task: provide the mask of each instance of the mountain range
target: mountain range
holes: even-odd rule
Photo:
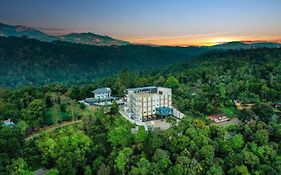
[[[128,42],[116,39],[110,37],[105,35],[106,36],[98,35],[93,33],[87,32],[89,33],[72,33],[64,35],[54,36],[56,35],[50,35],[33,28],[20,25],[15,26],[6,24],[0,23],[0,36],[4,36],[9,37],[7,36],[22,37],[26,37],[48,42],[54,41],[57,40],[75,43],[94,45],[99,46],[103,46],[118,45],[118,46],[131,44]]]
[[[277,43],[263,42],[255,43],[233,42],[225,43],[213,46],[192,46],[186,47],[164,46],[139,45],[131,44],[128,42],[115,39],[108,36],[104,36],[91,33],[74,33],[58,36],[49,35],[33,28],[22,26],[13,26],[4,24],[0,24],[0,86],[12,87],[24,85],[42,85],[54,82],[62,82],[68,84],[75,82],[86,82],[109,76],[114,75],[125,69],[140,72],[145,71],[152,72],[163,67],[179,63],[189,62],[191,58],[197,59],[202,54],[209,52],[232,50],[266,48],[279,48],[281,44]]]
[[[138,72],[146,70],[150,70],[150,72],[162,67],[187,60],[190,57],[175,51],[171,51],[160,47],[154,47],[142,45],[107,46],[98,46],[72,43],[68,42],[60,41],[45,42],[30,38],[14,37],[0,37],[0,86],[7,86],[11,87],[25,85],[42,85],[54,82],[59,82],[69,84],[76,82],[86,82],[98,79],[100,78],[114,75],[125,69],[126,69]]]
[[[118,46],[129,45],[129,42],[113,38],[109,36],[105,35],[100,35],[88,32],[86,33],[71,33],[63,35],[57,35],[59,36],[51,35],[47,34],[34,28],[29,27],[20,25],[15,26],[2,23],[0,23],[0,36],[4,36],[9,37],[9,36],[20,37],[26,37],[48,42],[59,40],[60,41],[64,41],[73,43],[84,44],[99,46],[109,46],[113,45]],[[179,47],[167,46],[166,45],[166,49],[173,50],[176,48],[176,50],[184,53],[186,52],[190,53],[191,50],[199,53],[204,52],[207,50],[218,49],[245,49],[258,48],[269,47],[267,48],[281,47],[281,44],[272,42],[252,42],[250,43],[238,41],[234,41],[211,46],[198,46]],[[161,46],[161,47],[165,47],[165,46]]]
[[[272,42],[250,42],[250,43],[238,41],[232,41],[234,42],[229,42],[212,46],[207,47],[207,48],[216,49],[244,49],[261,48],[273,48],[280,47],[281,45],[281,44]]]

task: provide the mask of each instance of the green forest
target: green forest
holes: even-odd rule
[[[54,41],[50,43],[39,41],[34,39],[11,37],[0,37],[0,85],[6,87],[17,87],[25,85],[44,85],[57,82],[70,85],[74,83],[85,83],[105,77],[114,75],[124,69],[128,69],[137,72],[167,65],[186,60],[191,57],[184,53],[179,53],[172,50],[168,50],[160,47],[153,47],[141,45],[113,46],[98,46],[77,44],[59,41]]]
[[[146,59],[152,64],[157,65],[160,57],[163,62],[173,60],[170,54],[178,58],[181,62],[171,65],[164,64],[154,71],[142,70],[144,65],[137,62],[145,59],[144,55],[133,60],[126,60],[126,55],[122,55],[124,49],[134,55],[139,55],[145,49],[153,49],[145,46],[96,47],[96,51],[90,52],[96,46],[89,46],[83,45],[75,47],[61,42],[49,44],[29,39],[30,45],[26,45],[23,50],[16,49],[22,39],[14,43],[15,38],[1,39],[0,41],[7,48],[0,50],[1,59],[14,58],[25,60],[27,55],[37,55],[33,60],[33,64],[26,62],[13,70],[2,69],[2,67],[14,66],[16,62],[11,62],[6,65],[1,65],[1,84],[17,86],[31,82],[40,86],[22,86],[14,88],[4,87],[0,89],[0,121],[10,119],[15,123],[15,127],[0,126],[0,174],[27,175],[40,168],[48,169],[47,175],[67,174],[104,175],[116,174],[157,175],[163,174],[176,175],[186,174],[219,175],[227,174],[234,175],[259,175],[266,174],[277,175],[281,174],[281,56],[281,49],[275,48],[268,48],[214,51],[202,54],[189,59],[178,52],[171,52],[165,49],[153,48],[154,60]],[[110,87],[114,96],[123,97],[126,88],[151,85],[168,87],[173,89],[173,105],[186,114],[182,120],[177,121],[173,118],[169,118],[172,127],[164,131],[158,130],[151,130],[147,131],[142,127],[137,127],[126,120],[118,113],[118,106],[115,102],[111,108],[95,108],[78,103],[79,100],[92,96],[90,91],[98,87]],[[100,78],[91,82],[77,82],[71,85],[80,69],[89,69],[89,76],[94,77],[95,73],[85,63],[95,65],[102,69],[110,71],[123,58],[130,63],[135,62],[138,70],[118,68],[120,72],[114,75]],[[213,125],[206,117],[212,114],[224,114],[231,118],[236,117],[242,122],[226,126]],[[107,55],[99,57],[102,61],[88,60],[87,54],[97,54],[103,49],[108,50]],[[234,103],[234,99],[246,104],[253,104],[252,108],[238,110]],[[47,75],[53,70],[54,65],[58,66],[53,73],[57,75],[56,79],[46,79]],[[54,50],[58,62],[50,63],[47,58],[53,57]],[[40,71],[43,65],[50,68],[48,74]],[[13,77],[14,83],[8,80],[19,72],[23,73],[21,77]],[[61,81],[66,74],[70,76],[67,84]],[[40,77],[41,81],[26,79],[34,77]],[[84,64],[77,64],[85,57]],[[38,45],[31,50],[34,41]],[[70,56],[77,53],[76,58]],[[69,56],[62,54],[69,52]],[[17,60],[17,64],[23,63]]]

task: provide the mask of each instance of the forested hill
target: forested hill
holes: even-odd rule
[[[110,175],[114,174],[147,175],[250,175],[281,175],[281,53],[281,49],[267,49],[219,51],[204,54],[183,64],[179,64],[163,70],[148,74],[138,74],[124,70],[120,74],[87,84],[72,87],[55,84],[38,87],[27,87],[12,89],[0,88],[0,121],[10,119],[15,123],[15,127],[0,126],[0,175],[13,174],[37,174],[33,171],[47,169],[49,175],[68,175],[85,174]],[[173,94],[172,104],[187,115],[179,121],[169,117],[165,119],[173,126],[165,131],[156,129],[146,132],[144,127],[133,125],[118,113],[118,106],[115,102],[110,109],[87,107],[76,101],[91,96],[91,91],[98,87],[110,87],[114,96],[124,97],[124,89],[130,87],[154,85],[172,88]],[[223,114],[237,121],[229,125],[225,123],[213,124],[206,116],[215,114]],[[235,105],[234,98],[242,102],[243,110]],[[57,51],[61,54],[66,52]]]
[[[139,45],[111,46],[97,46],[71,43],[61,41],[45,42],[33,39],[14,37],[0,37],[0,86],[12,87],[24,85],[43,85],[55,82],[58,82],[66,84],[88,82],[102,77],[111,76],[119,72],[124,69],[132,70],[137,72],[147,70],[151,72],[156,71],[166,66],[187,61],[191,58],[216,50],[227,50],[232,49],[237,50],[242,48],[238,47],[230,47],[231,43],[225,44],[227,47],[221,45],[210,47],[159,47]],[[278,47],[278,44],[260,43],[257,47]],[[247,46],[246,48],[252,50],[254,47]],[[176,67],[177,71],[180,68]],[[256,55],[254,53],[249,55]]]
[[[105,35],[105,36],[92,33],[89,32],[85,33],[73,33],[57,36],[48,34],[33,28],[19,25],[15,26],[0,23],[0,36],[4,36],[9,37],[7,36],[20,37],[26,37],[48,42],[54,41],[56,40],[65,41],[69,42],[74,43],[86,44],[99,46],[122,45],[126,45],[131,44],[128,42],[116,39],[110,37]]]
[[[248,103],[268,103],[270,104],[281,100],[281,48],[259,48],[261,49],[241,50],[216,51],[203,54],[188,62],[171,67],[158,73],[163,77],[160,79],[169,79],[168,85],[173,88],[173,97],[176,99],[174,104],[182,111],[197,115],[205,114],[221,113],[234,107],[233,99]]]
[[[177,52],[166,50],[159,47],[154,47],[138,45],[116,46],[104,46],[102,47],[69,43],[56,41],[51,43],[43,42],[33,39],[10,37],[0,37],[0,85],[12,87],[22,85],[38,85],[47,84],[53,82],[64,82],[64,83],[89,81],[98,78],[112,75],[124,69],[135,70],[140,70],[164,66],[170,64],[184,60],[185,60],[189,57],[185,55]]]

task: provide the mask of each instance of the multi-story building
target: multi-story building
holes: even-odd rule
[[[136,120],[143,121],[149,120],[155,118],[159,116],[165,116],[172,115],[173,110],[172,105],[172,90],[169,88],[158,87],[152,86],[148,86],[150,87],[131,88],[126,90],[126,95],[125,99],[124,108],[125,112],[128,113],[129,117]]]

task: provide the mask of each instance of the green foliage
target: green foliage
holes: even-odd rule
[[[141,158],[137,164],[137,167],[134,167],[131,172],[131,174],[136,175],[144,175],[149,174],[150,170],[151,164],[146,158]]]
[[[79,104],[74,103],[76,102],[71,100],[69,104],[68,106],[67,104],[66,110],[71,116],[73,121],[79,117],[81,116],[81,112],[82,112],[79,106],[77,105]]]
[[[157,164],[155,165],[158,166],[162,172],[163,172],[168,169],[171,164],[172,164],[170,159],[169,156],[168,152],[165,151],[161,149],[157,149],[153,157],[153,161]]]
[[[230,146],[234,149],[232,150],[238,150],[242,148],[244,144],[243,137],[244,136],[240,134],[236,134],[238,135],[233,136],[229,141]]]
[[[51,112],[51,114],[52,120],[54,124],[58,124],[58,122],[60,118],[61,114],[61,110],[59,105],[57,104],[56,104],[52,107]]]
[[[0,174],[7,174],[7,171],[9,171],[9,169],[8,167],[12,161],[13,160],[18,159],[21,155],[23,144],[24,139],[22,135],[19,130],[16,130],[12,128],[8,127],[4,127],[0,126],[0,171],[1,169]],[[20,166],[22,165],[17,165],[17,163],[24,163],[22,159],[20,159],[19,162],[15,162],[14,164],[15,166],[13,167]]]
[[[61,128],[49,133],[44,134],[30,143],[35,142],[35,145],[30,144],[25,146],[31,147],[41,160],[42,166],[46,166],[52,169],[48,173],[61,174],[75,174],[79,173],[88,174],[135,174],[139,175],[150,174],[250,174],[258,173],[259,174],[280,174],[280,156],[279,149],[280,141],[278,133],[280,127],[280,123],[272,123],[266,124],[261,121],[254,121],[233,127],[224,127],[208,125],[204,121],[185,118],[169,129],[161,132],[151,131],[146,131],[141,126],[133,135],[131,132],[132,124],[118,115],[113,116],[107,114],[102,110],[97,110],[93,116],[83,121],[83,126]],[[24,149],[26,155],[32,156],[28,150]],[[1,160],[8,159],[2,153]],[[25,166],[20,166],[25,170],[30,170]],[[22,154],[19,152],[16,158]]]
[[[112,145],[114,147],[119,147],[119,146],[124,148],[130,144],[132,140],[131,128],[132,128],[131,124],[126,121],[125,119],[119,118],[116,120],[115,120],[113,128],[110,131],[108,135],[108,140]]]
[[[253,109],[253,110],[260,119],[266,122],[269,122],[273,116],[274,115],[274,111],[273,107],[269,106],[271,105],[265,104],[260,104],[256,105]]]
[[[231,175],[250,175],[250,174],[247,167],[244,165],[240,165],[242,166],[237,166],[231,169],[230,169],[228,173]]]
[[[222,108],[222,112],[227,116],[229,117],[233,117],[236,113],[236,109],[232,107],[230,108]]]
[[[86,162],[86,156],[89,151],[92,142],[90,138],[82,132],[77,130],[73,128],[67,128],[57,132],[55,135],[46,135],[39,139],[37,143],[38,148],[42,154],[42,163],[46,165],[50,163],[54,163],[60,172],[64,174],[76,174],[78,167],[83,167]]]
[[[209,170],[208,170],[206,174],[209,175],[224,175],[225,174],[221,166],[217,165],[212,166]]]
[[[237,98],[240,102],[253,104],[260,103],[269,105],[277,101],[280,101],[281,80],[279,68],[281,64],[280,59],[281,58],[280,49],[252,49],[254,50],[226,51],[224,52],[220,51],[204,54],[199,57],[180,66],[175,66],[159,73],[163,75],[169,74],[168,79],[165,84],[166,86],[174,88],[173,95],[175,99],[174,104],[183,112],[192,114],[192,116],[204,114],[224,113],[229,116],[237,115],[238,113],[233,109],[234,105],[233,100]],[[260,112],[264,111],[262,116],[264,121],[268,120],[267,122],[274,116],[269,106],[262,105]],[[258,114],[259,110],[252,109]],[[180,86],[179,88],[178,82],[180,82]]]
[[[55,82],[62,82],[66,84],[88,82],[101,77],[110,76],[119,72],[126,68],[133,70],[139,70],[162,67],[169,64],[184,60],[188,58],[186,55],[164,49],[160,47],[155,47],[140,45],[114,46],[107,46],[101,47],[88,45],[76,44],[58,41],[49,43],[38,41],[33,39],[9,37],[0,37],[0,84],[6,86],[11,87],[23,85],[43,85]],[[130,79],[125,79],[125,85],[126,87],[130,86]],[[78,97],[73,89],[72,94],[74,98]],[[125,78],[131,78],[129,76]]]
[[[27,130],[29,126],[28,125],[24,120],[20,120],[20,122],[19,120],[16,126],[18,129],[18,131],[19,129],[21,133],[24,134],[25,134],[25,133]]]
[[[166,84],[165,82],[165,86],[170,88],[174,89],[174,90],[180,86],[180,84],[178,80],[179,79],[177,79],[173,76],[169,76],[167,79]]]
[[[125,174],[126,170],[126,167],[130,160],[130,156],[134,153],[133,152],[131,148],[124,148],[123,150],[119,152],[117,157],[116,158],[115,162],[117,169],[121,174]]]
[[[118,114],[119,110],[119,105],[115,102],[117,101],[113,101],[112,106],[110,108],[110,114],[114,115]]]
[[[47,173],[46,175],[59,175],[59,171],[58,170],[54,168],[55,169],[50,169]]]
[[[111,170],[110,172],[110,167],[103,163],[100,167],[98,171],[97,170],[97,175],[110,175],[111,173],[110,174]]]
[[[239,116],[240,120],[244,121],[242,122],[247,122],[255,119],[256,117],[256,115],[252,110],[248,109],[244,109],[239,112]]]
[[[84,171],[84,175],[92,175],[91,167],[88,165],[84,168],[85,170]]]
[[[12,164],[9,168],[9,173],[12,175],[32,175],[32,173],[29,169],[24,159],[20,158],[12,162]]]
[[[28,125],[34,127],[39,127],[40,121],[42,120],[43,116],[43,115],[45,111],[46,110],[44,101],[40,99],[36,99],[32,101],[31,102],[26,109],[23,110],[23,113],[25,121],[27,121]]]
[[[0,127],[0,174],[7,174],[9,170],[16,172],[24,172],[29,173],[31,168],[46,167],[54,174],[97,174],[101,175],[112,174],[174,174],[264,174],[281,175],[281,160],[280,151],[281,129],[279,109],[273,105],[276,101],[280,101],[281,92],[280,49],[257,49],[255,50],[247,50],[209,53],[182,65],[177,65],[166,70],[141,74],[133,73],[127,70],[118,75],[85,85],[68,87],[56,84],[40,87],[28,87],[16,89],[0,89],[0,108],[1,120],[11,118],[16,124],[16,128]],[[186,113],[186,117],[179,121],[171,121],[172,127],[164,131],[147,131],[141,126],[135,133],[131,130],[136,127],[118,114],[116,103],[109,112],[102,109],[92,110],[88,107],[79,105],[76,100],[91,96],[90,91],[97,87],[111,87],[115,95],[122,96],[125,88],[140,85],[152,85],[173,87],[173,104]],[[223,113],[229,116],[238,116],[243,123],[226,127],[211,125],[205,122],[206,114]],[[49,131],[39,133],[37,137],[28,137],[33,128],[38,129],[40,125],[47,125],[49,120],[58,124],[50,127]],[[80,119],[82,115],[84,119],[76,125],[60,127],[60,120]],[[237,99],[245,104],[250,103],[253,107],[239,111],[235,109],[234,99]],[[24,142],[24,133],[28,138]]]
[[[147,132],[146,132],[144,127],[142,126],[138,126],[138,131],[134,134],[134,138],[136,143],[142,143],[146,140],[148,136]]]

